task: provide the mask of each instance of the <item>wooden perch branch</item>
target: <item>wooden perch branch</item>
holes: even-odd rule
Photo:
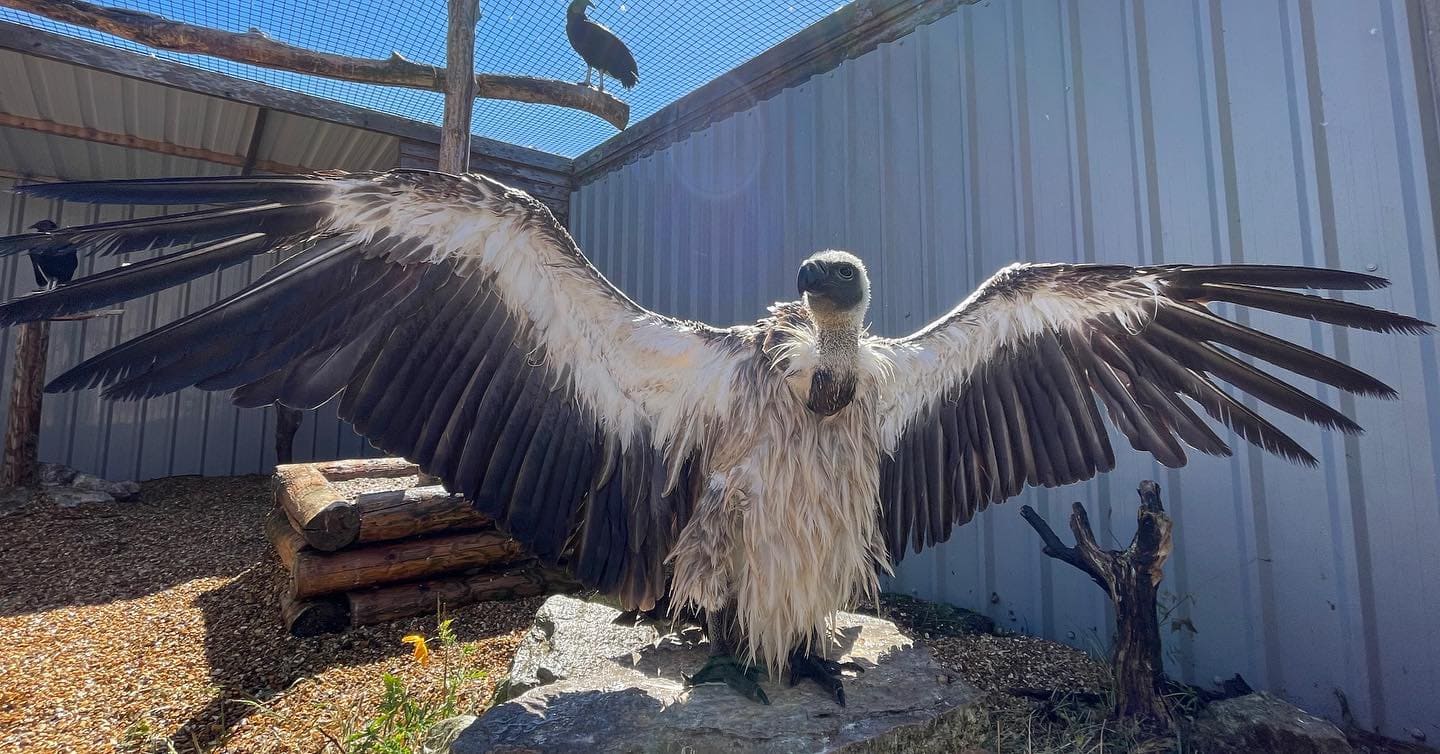
[[[1137,532],[1125,551],[1105,551],[1097,543],[1084,507],[1078,502],[1073,505],[1070,526],[1077,544],[1068,548],[1044,520],[1029,506],[1022,506],[1021,515],[1041,537],[1046,555],[1076,567],[1105,589],[1116,609],[1117,633],[1113,662],[1116,685],[1116,715],[1171,725],[1171,717],[1162,697],[1163,665],[1157,609],[1158,587],[1163,577],[1163,566],[1173,549],[1171,520],[1164,512],[1158,484],[1148,480],[1141,483],[1138,490],[1141,502],[1137,515]]]
[[[98,5],[80,0],[0,0],[0,5],[109,34],[159,49],[210,56],[270,68],[341,80],[430,90],[445,92],[446,69],[408,60],[396,53],[383,60],[354,57],[306,49],[275,40],[259,30],[236,33],[174,21],[158,15]],[[490,74],[476,74],[474,97],[554,105],[588,112],[623,130],[628,123],[629,105],[611,96],[583,85],[533,77]]]

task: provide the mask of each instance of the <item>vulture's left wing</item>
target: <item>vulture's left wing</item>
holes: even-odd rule
[[[292,254],[239,293],[89,359],[52,381],[50,391],[102,386],[109,397],[140,398],[194,386],[208,390],[231,389],[241,406],[315,407],[339,395],[339,414],[381,450],[409,458],[456,489],[544,560],[566,562],[585,584],[620,595],[629,606],[648,606],[664,587],[662,563],[690,506],[688,467],[712,418],[720,414],[739,357],[719,330],[660,316],[633,303],[591,266],[550,212],[531,197],[481,176],[396,171],[333,177],[236,177],[33,185],[19,190],[41,197],[125,204],[213,204],[215,209],[68,229],[53,233],[89,253],[118,253],[158,246],[179,249],[0,305],[0,325],[80,312],[162,290],[272,250]],[[23,236],[0,240],[0,253],[28,248]]]
[[[1186,463],[1184,444],[1207,454],[1229,455],[1232,451],[1192,406],[1266,450],[1310,466],[1316,459],[1284,432],[1217,386],[1215,378],[1277,409],[1325,427],[1353,433],[1361,428],[1336,410],[1234,355],[1238,352],[1353,393],[1391,398],[1395,391],[1373,377],[1329,357],[1218,316],[1207,308],[1208,302],[1225,302],[1343,326],[1386,332],[1420,333],[1431,326],[1411,317],[1285,289],[1375,289],[1389,284],[1383,278],[1335,270],[1257,265],[1136,267],[1111,265],[1031,264],[1006,267],[949,314],[906,338],[874,340],[876,347],[892,351],[894,374],[879,402],[886,456],[881,471],[882,522],[893,561],[901,559],[909,542],[915,549],[948,539],[952,526],[968,521],[980,509],[1018,494],[1026,485],[1056,486],[1087,479],[1114,467],[1114,456],[1096,399],[1133,447],[1174,468]]]

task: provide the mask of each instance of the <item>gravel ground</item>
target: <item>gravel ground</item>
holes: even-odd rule
[[[329,742],[373,712],[382,693],[381,673],[392,672],[416,689],[432,689],[439,684],[439,663],[419,667],[399,638],[409,633],[435,634],[435,618],[419,618],[355,630],[343,636],[296,639],[283,632],[274,598],[282,573],[262,534],[262,521],[272,505],[267,477],[223,479],[174,478],[145,484],[144,502],[74,509],[34,506],[0,519],[0,687],[0,752],[127,752],[202,751],[255,753],[337,751]],[[468,685],[461,696],[468,707],[488,701],[539,601],[478,604],[452,613],[461,643],[475,648],[471,662],[489,675]]]
[[[372,715],[382,694],[382,673],[394,673],[413,689],[434,690],[439,685],[439,663],[421,668],[399,638],[409,633],[435,634],[433,616],[362,628],[341,636],[296,639],[283,632],[274,598],[284,574],[263,537],[263,521],[272,504],[267,477],[175,478],[146,483],[143,502],[64,510],[39,503],[0,518],[0,690],[0,752],[233,752],[336,752],[334,741]],[[943,606],[887,596],[882,612],[929,646],[941,662],[987,693],[984,713],[1001,732],[976,742],[1009,751],[1013,733],[1031,739],[1037,715],[1054,718],[1054,708],[1011,693],[1014,689],[1105,692],[1106,668],[1079,651],[1037,638],[973,633],[986,619]],[[463,690],[462,706],[476,708],[487,702],[541,600],[489,603],[457,610],[453,615],[461,643],[473,648],[472,663],[488,674]],[[339,483],[349,493],[414,486],[414,477]],[[1063,709],[1060,734],[1075,727]]]

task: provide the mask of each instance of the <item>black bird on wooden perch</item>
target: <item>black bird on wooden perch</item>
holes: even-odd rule
[[[592,69],[600,74],[599,91],[604,92],[604,77],[608,75],[616,79],[627,89],[634,87],[638,81],[637,65],[630,51],[622,41],[606,27],[586,17],[586,10],[595,4],[591,0],[573,0],[568,7],[566,31],[571,45],[587,64],[586,85],[591,85]]]
[[[29,258],[37,287],[47,289],[70,283],[78,266],[78,257],[76,249],[67,236],[52,235],[58,228],[57,224],[46,218],[26,228],[37,232],[24,247]]]

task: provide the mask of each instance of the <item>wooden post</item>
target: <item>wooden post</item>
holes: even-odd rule
[[[1158,483],[1146,480],[1139,485],[1138,531],[1125,551],[1106,551],[1098,547],[1084,507],[1078,502],[1073,505],[1070,524],[1076,543],[1074,547],[1065,546],[1045,521],[1029,506],[1022,506],[1022,515],[1044,540],[1044,554],[1076,567],[1105,589],[1116,609],[1117,635],[1113,658],[1116,692],[1114,715],[1171,726],[1173,721],[1162,697],[1163,665],[1157,609],[1158,586],[1163,578],[1163,566],[1173,549],[1171,521],[1163,510]]]
[[[38,470],[38,449],[49,335],[49,321],[29,322],[17,328],[15,365],[4,448],[4,465],[0,472],[0,489],[36,485]]]
[[[447,58],[445,80],[444,106],[438,169],[443,172],[458,174],[468,171],[470,135],[475,85],[473,58],[476,26],[479,13],[479,0],[448,0]]]
[[[476,26],[479,15],[479,0],[448,0],[447,58],[445,76],[444,107],[437,169],[442,172],[460,174],[469,172],[470,136],[473,109],[475,80],[473,58]],[[421,472],[419,476],[420,484],[429,486],[441,483],[437,477]]]

